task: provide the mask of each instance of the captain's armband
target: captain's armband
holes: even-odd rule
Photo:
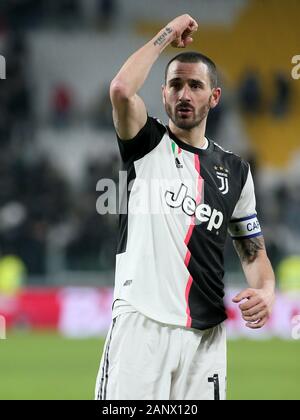
[[[251,238],[262,235],[261,227],[256,214],[238,219],[232,220],[229,225],[228,231],[232,239],[236,240],[237,239],[242,239]]]

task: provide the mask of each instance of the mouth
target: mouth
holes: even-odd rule
[[[187,117],[193,114],[193,109],[190,107],[178,107],[177,109],[177,113],[182,117]]]

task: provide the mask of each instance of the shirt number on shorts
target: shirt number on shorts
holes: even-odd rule
[[[219,382],[219,376],[218,374],[214,374],[213,377],[209,377],[208,380],[208,382],[213,382],[214,384],[214,400],[220,400]]]

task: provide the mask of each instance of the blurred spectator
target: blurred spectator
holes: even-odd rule
[[[47,272],[47,235],[49,227],[47,220],[43,217],[31,216],[22,227],[17,236],[15,242],[17,254],[22,258],[28,270],[31,275],[45,275]]]
[[[93,207],[91,206],[90,214],[82,215],[85,218],[81,220],[81,225],[77,235],[67,248],[66,253],[68,268],[72,270],[89,270],[110,269],[114,263],[116,248],[116,219],[109,216],[104,217],[97,214]]]
[[[37,27],[40,24],[43,13],[43,6],[44,0],[10,0],[5,2],[4,7],[4,13],[6,17],[9,28],[16,30],[32,29]]]
[[[227,116],[226,114],[230,107],[232,109],[232,101],[228,91],[225,74],[218,74],[218,84],[222,89],[222,94],[221,99],[219,103],[216,107],[209,110],[206,127],[206,136],[211,139],[217,142],[223,146],[222,140],[224,137],[224,133],[218,133],[223,124],[224,120]]]
[[[68,29],[74,27],[78,28],[78,24],[81,17],[80,13],[79,0],[53,0],[46,4],[47,15],[50,16],[50,21],[52,21],[55,26],[58,26],[63,29]]]
[[[55,2],[57,6],[57,10],[58,14],[60,14],[65,17],[73,17],[78,16],[79,12],[79,5],[78,0],[60,0]]]
[[[31,101],[29,89],[27,81],[26,66],[29,59],[24,35],[20,31],[7,34],[4,52],[6,58],[7,68],[6,67],[7,79],[1,82],[0,101],[0,146],[8,146],[12,138],[12,134],[16,134],[19,140],[17,141],[32,138],[32,127],[33,121]]]
[[[47,266],[47,240],[50,229],[54,226],[67,218],[71,209],[69,188],[64,179],[50,163],[47,159],[41,157],[37,162],[26,162],[21,159],[13,161],[13,154],[8,153],[0,164],[1,172],[0,183],[0,241],[1,247],[6,253],[10,252],[22,258],[30,274],[45,274]]]
[[[253,70],[248,70],[244,75],[241,80],[238,89],[238,94],[239,104],[242,111],[249,114],[256,114],[260,112],[262,105],[262,92],[261,83],[257,71]]]
[[[73,107],[73,94],[70,88],[66,84],[62,83],[54,88],[52,99],[52,113],[54,126],[57,128],[66,128],[70,124]]]
[[[89,159],[86,165],[85,171],[84,182],[85,188],[88,193],[93,193],[97,199],[98,194],[95,189],[97,182],[101,179],[111,179],[117,184],[118,181],[120,160],[118,154],[114,154],[107,157],[101,157],[93,158]]]
[[[7,146],[10,140],[11,134],[11,126],[9,123],[8,118],[7,111],[4,107],[4,106],[1,102],[1,98],[0,100],[0,148],[3,146]]]
[[[223,115],[224,105],[220,102],[216,108],[210,109],[207,120],[206,131],[206,136],[211,139],[217,141],[217,140],[220,124],[224,114]]]
[[[76,234],[76,236],[68,246],[66,254],[68,267],[72,269],[108,269],[113,267],[115,257],[117,232],[117,216],[108,214],[104,216],[100,216],[96,211],[96,201],[100,193],[96,191],[96,186],[98,181],[105,178],[112,179],[116,184],[116,191],[117,186],[119,163],[119,159],[117,155],[113,155],[109,157],[95,158],[90,159],[86,165],[84,181],[84,191],[82,191],[82,200],[76,207],[77,217],[80,217],[80,226]]]
[[[106,31],[107,30],[111,27],[116,11],[116,7],[115,0],[96,0],[97,2],[97,28],[102,31]]]
[[[296,233],[300,236],[300,225],[299,221],[300,209],[300,184],[290,185],[286,188],[287,200],[281,203],[282,209],[282,222],[291,229],[290,230]]]
[[[96,127],[100,128],[113,129],[112,109],[109,92],[109,88],[107,85],[100,93],[92,109],[92,119],[95,126]]]
[[[289,110],[290,106],[291,94],[291,87],[288,79],[285,74],[281,72],[276,73],[274,79],[274,96],[273,101],[271,105],[271,110],[273,115],[278,118],[285,116]]]

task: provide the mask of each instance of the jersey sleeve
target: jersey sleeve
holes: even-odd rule
[[[122,160],[125,163],[137,160],[143,157],[147,154],[151,152],[160,142],[166,130],[165,126],[157,120],[149,116],[148,115],[146,123],[136,136],[132,139],[127,140],[123,140],[117,135],[118,144]]]
[[[229,233],[233,239],[242,239],[254,237],[262,235],[260,224],[257,217],[256,208],[256,203],[254,185],[252,176],[251,171],[248,164],[248,173],[246,181],[241,193],[240,197],[237,203],[233,212],[231,220],[229,224]]]

